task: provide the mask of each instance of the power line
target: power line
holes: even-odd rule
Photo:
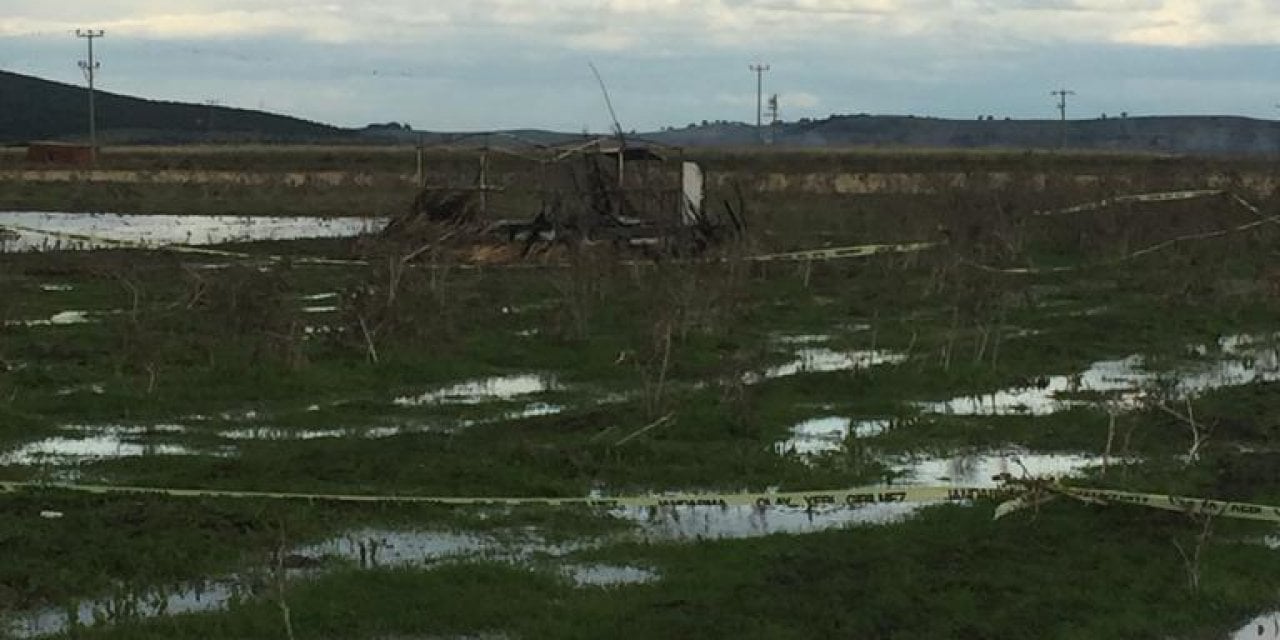
[[[1065,122],[1066,118],[1067,96],[1072,95],[1076,95],[1075,91],[1063,88],[1057,90],[1051,91],[1051,95],[1055,96],[1059,98],[1058,106],[1061,120]]]
[[[101,30],[87,29],[83,30],[77,29],[75,33],[76,37],[87,39],[88,59],[79,61],[79,67],[85,72],[88,83],[90,152],[92,161],[96,162],[97,158],[96,113],[95,96],[95,75],[101,65],[94,57],[94,39],[105,37],[105,31]]]
[[[757,79],[757,132],[761,131],[763,115],[763,74],[771,69],[770,65],[761,63],[749,64],[749,69],[757,74]]]
[[[1059,98],[1058,103],[1058,108],[1060,112],[1060,121],[1061,123],[1059,148],[1065,148],[1067,136],[1067,121],[1066,117],[1067,99],[1068,95],[1076,95],[1075,91],[1063,88],[1049,92],[1051,95]]]

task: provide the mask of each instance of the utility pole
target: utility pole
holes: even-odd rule
[[[749,65],[749,69],[757,74],[757,131],[759,136],[762,127],[763,111],[763,74],[771,69],[770,65],[759,63]]]
[[[1051,91],[1051,95],[1059,98],[1058,103],[1058,108],[1060,112],[1061,129],[1060,136],[1060,148],[1065,148],[1066,144],[1066,119],[1067,97],[1070,95],[1076,95],[1075,91],[1064,88]]]
[[[1055,96],[1059,98],[1058,107],[1060,114],[1060,118],[1064,123],[1066,120],[1067,96],[1076,95],[1075,91],[1063,88],[1065,89],[1062,89],[1051,91],[1051,95]]]
[[[100,66],[94,55],[94,39],[105,37],[105,32],[101,30],[88,29],[84,30],[76,29],[76,37],[86,39],[88,47],[88,59],[79,62],[80,68],[85,72],[88,82],[90,151],[92,162],[96,163],[98,147],[96,133],[95,78],[96,73]]]

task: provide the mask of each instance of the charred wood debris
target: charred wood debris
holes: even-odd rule
[[[470,184],[457,186],[423,184],[406,212],[391,219],[380,235],[368,239],[367,250],[393,250],[409,260],[445,260],[478,263],[496,263],[546,260],[583,250],[612,252],[622,258],[660,260],[699,257],[735,244],[745,236],[745,202],[740,188],[734,190],[736,202],[723,198],[718,214],[705,205],[702,170],[697,164],[685,161],[679,150],[598,140],[568,148],[548,147],[517,154],[486,147],[480,150],[480,167]],[[518,170],[496,175],[490,168],[489,156],[504,152],[517,159]]]

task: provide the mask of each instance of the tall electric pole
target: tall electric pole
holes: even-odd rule
[[[88,59],[79,62],[80,68],[85,72],[88,83],[89,109],[89,127],[91,160],[96,163],[97,157],[95,89],[95,75],[101,64],[94,57],[94,39],[105,37],[105,32],[101,30],[88,29],[84,30],[76,29],[76,37],[86,39],[88,46]]]
[[[1060,112],[1061,131],[1060,132],[1060,148],[1066,147],[1066,119],[1067,97],[1070,95],[1076,95],[1075,91],[1064,88],[1056,90],[1051,91],[1051,95],[1058,97],[1058,108]]]
[[[763,112],[763,74],[771,69],[770,65],[759,63],[749,65],[749,69],[757,74],[757,131],[760,132],[762,126]]]
[[[1067,96],[1076,95],[1075,91],[1063,88],[1065,89],[1062,89],[1051,91],[1051,95],[1055,96],[1059,98],[1058,104],[1058,108],[1060,112],[1060,118],[1064,123],[1066,120]]]

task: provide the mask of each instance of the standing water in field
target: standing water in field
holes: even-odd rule
[[[531,374],[525,374],[468,381],[415,396],[402,396],[395,399],[394,404],[401,407],[408,407],[447,404],[472,405],[495,401],[508,401],[519,397],[559,390],[561,387],[554,377]]]
[[[1019,449],[1009,449],[1001,451],[981,451],[959,452],[949,456],[897,457],[886,460],[899,477],[897,483],[926,486],[950,485],[968,487],[995,487],[999,484],[994,477],[1006,474],[1016,477],[1053,478],[1074,476],[1088,468],[1102,466],[1102,456],[1078,454],[1033,452]]]
[[[0,228],[8,232],[0,249],[16,252],[73,249],[117,248],[125,244],[151,248],[169,245],[209,245],[222,243],[312,238],[349,237],[380,230],[386,223],[383,219],[355,217],[296,217],[97,214],[29,212],[0,212]]]
[[[440,562],[474,559],[525,565],[537,555],[555,558],[589,547],[589,543],[549,543],[533,532],[523,531],[507,536],[435,531],[408,531],[361,529],[286,552],[280,560],[286,581],[318,576],[328,566],[354,565],[364,569],[424,567]],[[53,608],[14,616],[9,622],[0,617],[0,637],[33,638],[66,633],[74,626],[91,627],[167,616],[224,610],[235,603],[259,599],[272,589],[274,567],[263,566],[250,573],[194,582],[168,589],[149,589],[123,592],[107,598],[77,602],[73,608]],[[644,583],[659,579],[658,575],[643,569],[602,565],[567,565],[556,570],[580,586],[615,586]]]
[[[851,418],[833,416],[807,420],[792,427],[792,438],[775,444],[775,451],[782,455],[793,454],[804,456],[813,456],[842,450],[848,438],[870,438],[883,434],[891,428],[891,420],[884,419],[855,420]]]
[[[1121,359],[1096,362],[1079,374],[1044,376],[1026,385],[985,394],[961,397],[941,402],[923,402],[916,405],[924,413],[967,416],[984,415],[994,416],[1007,415],[1044,416],[1078,407],[1093,406],[1106,401],[1123,410],[1137,409],[1154,392],[1161,392],[1172,398],[1188,398],[1211,390],[1255,383],[1280,381],[1280,348],[1277,344],[1278,335],[1250,336],[1237,335],[1220,338],[1215,350],[1200,345],[1191,350],[1205,360],[1167,372],[1148,370],[1143,356],[1134,355]]]
[[[839,506],[814,508],[770,506],[766,507],[738,506],[720,507],[631,507],[614,510],[614,515],[638,523],[641,539],[650,543],[752,538],[777,534],[796,535],[860,525],[886,525],[904,521],[928,503],[864,504],[856,507]]]

